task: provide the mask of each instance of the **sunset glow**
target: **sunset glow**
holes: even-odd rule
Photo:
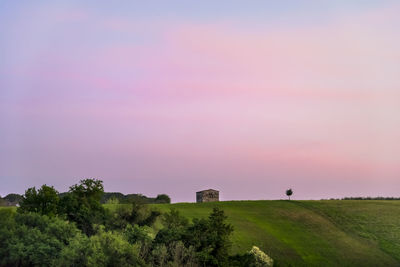
[[[60,192],[68,190],[68,186],[86,177],[103,179],[106,192],[141,193],[152,196],[162,193],[170,195],[173,201],[194,201],[196,191],[211,188],[220,190],[221,200],[240,199],[283,199],[286,188],[294,188],[293,199],[314,199],[350,196],[399,196],[400,182],[400,7],[397,1],[355,1],[275,1],[255,1],[244,8],[238,1],[128,1],[120,6],[106,2],[54,1],[1,1],[0,6],[0,162],[0,196],[13,192],[22,194],[27,187],[51,184]]]

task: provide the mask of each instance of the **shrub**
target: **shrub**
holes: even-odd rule
[[[0,265],[23,266],[50,266],[56,263],[63,249],[70,244],[70,240],[80,233],[75,225],[55,217],[50,217],[36,213],[24,213],[20,214],[11,215],[8,219],[0,221]]]
[[[107,204],[116,205],[120,203],[119,199],[114,197],[112,197],[108,199],[105,203]]]
[[[129,244],[129,242],[124,239],[122,235],[112,232],[106,232],[101,229],[98,233],[90,238],[88,257],[88,261],[87,262],[89,266],[145,266],[144,261],[140,257],[139,252],[140,248],[136,245]]]
[[[273,266],[273,259],[271,258],[257,247],[255,246],[253,246],[249,253],[250,254],[254,256],[254,266],[257,267],[266,267]]]
[[[135,225],[128,225],[123,232],[123,234],[126,240],[131,244],[138,244],[140,247],[140,256],[143,258],[147,258],[150,250],[151,250],[152,244],[153,239],[151,234],[151,230],[152,229],[147,226],[139,227],[141,226]]]

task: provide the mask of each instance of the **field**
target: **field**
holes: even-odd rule
[[[17,208],[13,206],[9,207],[0,206],[0,209],[8,209],[16,211]]]
[[[151,205],[163,213],[171,208],[179,210],[181,214],[189,218],[207,216],[214,206],[222,208],[228,216],[228,221],[236,228],[232,237],[233,246],[231,252],[247,252],[254,244],[271,256],[281,266],[400,266],[400,201],[358,201],[354,200],[300,201],[237,201],[213,203],[184,203]]]

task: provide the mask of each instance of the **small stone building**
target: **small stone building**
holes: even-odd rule
[[[197,192],[196,193],[196,201],[197,203],[208,202],[214,202],[219,201],[219,191],[211,189],[207,189],[209,190],[205,190]]]

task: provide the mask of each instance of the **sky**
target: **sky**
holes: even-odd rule
[[[220,190],[220,200],[273,199],[285,198],[285,190],[292,187],[295,199],[338,198],[348,196],[400,196],[400,5],[398,1],[379,0],[295,1],[209,1],[19,1],[5,0],[0,2],[0,195],[23,193],[30,186],[52,185],[61,193],[84,178],[102,179],[106,192],[139,193],[149,196],[165,193],[171,196],[173,202],[195,202],[195,191],[211,188]]]

